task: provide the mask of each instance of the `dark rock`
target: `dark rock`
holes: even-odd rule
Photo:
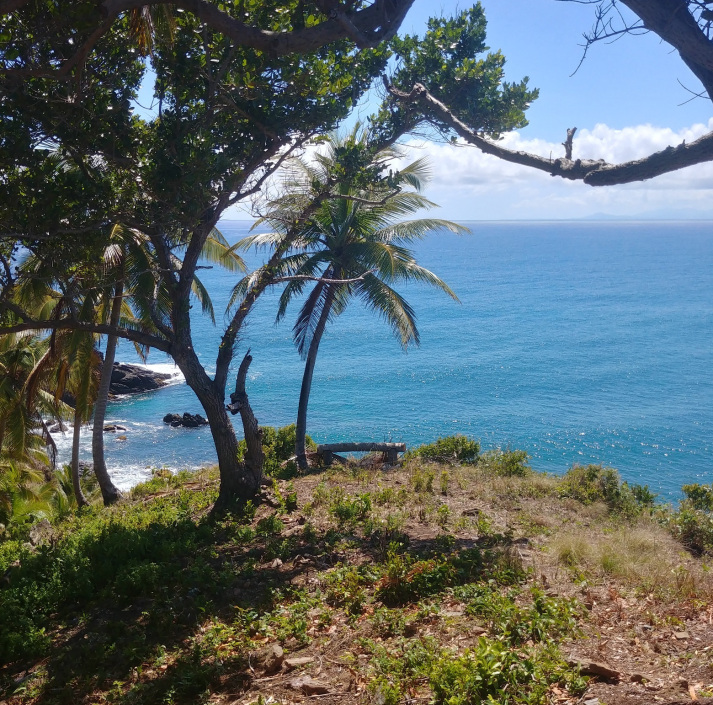
[[[103,427],[103,431],[106,432],[111,432],[124,431],[128,430],[126,428],[119,425],[113,424],[109,424],[111,425],[106,425]]]
[[[284,652],[281,646],[273,644],[250,654],[251,665],[260,670],[266,675],[271,675],[276,673],[281,670],[284,659]]]
[[[187,412],[183,414],[182,425],[189,428],[194,428],[200,425],[197,419],[192,415]]]
[[[66,432],[68,429],[67,425],[65,424],[60,420],[60,421],[49,428],[49,432],[52,433],[62,432]]]
[[[172,377],[172,375],[167,373],[160,373],[140,366],[123,363],[114,363],[111,380],[110,394],[115,395],[134,394],[154,390],[165,386]]]
[[[167,423],[174,427],[182,426],[190,428],[194,428],[208,424],[207,420],[199,414],[192,414],[185,412],[182,416],[173,413],[165,415],[163,418],[164,423]]]
[[[330,684],[314,679],[309,676],[304,676],[292,680],[287,683],[288,687],[294,690],[299,690],[307,696],[329,694],[332,690]]]

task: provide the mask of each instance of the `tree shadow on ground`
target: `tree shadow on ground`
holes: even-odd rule
[[[446,546],[432,540],[411,540],[401,532],[374,532],[369,540],[361,538],[353,526],[329,527],[319,531],[303,526],[304,518],[279,517],[269,511],[258,522],[228,516],[221,521],[209,517],[196,521],[188,517],[168,524],[155,523],[140,527],[128,527],[116,521],[108,524],[81,547],[85,559],[75,580],[76,593],[70,586],[66,601],[45,619],[54,640],[48,656],[38,666],[44,677],[33,686],[32,701],[38,705],[64,705],[101,700],[128,705],[132,703],[197,703],[205,693],[216,690],[238,697],[252,681],[247,648],[262,616],[279,606],[287,592],[305,586],[314,575],[344,560],[344,544],[358,545],[363,560],[374,564],[384,561],[395,547],[411,560],[424,559],[439,552],[457,556],[480,551],[477,541],[454,539]],[[219,657],[206,639],[206,624],[235,625],[234,647]],[[12,695],[22,674],[17,667],[5,672],[8,702],[25,702],[27,694]],[[300,638],[298,623],[283,625],[283,636],[293,631]],[[32,556],[22,568],[32,575]],[[477,563],[469,564],[468,571],[479,570],[483,562]]]

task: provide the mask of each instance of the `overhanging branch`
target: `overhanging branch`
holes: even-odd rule
[[[338,40],[349,39],[355,42],[359,49],[373,48],[395,35],[414,0],[377,0],[367,7],[356,12],[351,9],[351,3],[337,5],[329,18],[314,26],[285,32],[271,31],[248,25],[230,15],[208,0],[105,0],[99,4],[104,21],[96,26],[77,52],[56,69],[45,66],[0,69],[0,73],[10,76],[27,77],[69,78],[73,70],[82,66],[90,52],[120,16],[128,11],[156,5],[170,5],[193,14],[214,31],[221,33],[237,45],[252,48],[274,56],[309,53]],[[0,17],[23,7],[28,0],[0,0]]]
[[[428,121],[430,116],[436,117],[467,142],[484,152],[509,162],[533,168],[570,180],[579,180],[591,186],[608,186],[642,181],[689,166],[713,160],[713,133],[708,134],[689,144],[684,142],[675,147],[670,147],[637,160],[612,165],[602,160],[574,160],[566,158],[550,159],[526,152],[510,150],[483,137],[456,117],[443,103],[431,95],[423,85],[417,83],[410,93],[405,93],[386,83],[387,89],[391,95],[404,102],[418,102],[424,109],[424,119]]]

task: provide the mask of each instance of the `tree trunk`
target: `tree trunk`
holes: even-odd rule
[[[258,478],[258,484],[262,483],[264,460],[264,454],[262,446],[262,431],[250,405],[246,390],[246,382],[247,372],[252,359],[249,349],[241,364],[237,375],[235,392],[231,396],[231,404],[228,408],[234,414],[240,412],[246,444],[246,450],[244,461],[247,472]]]
[[[103,499],[105,505],[113,504],[121,498],[121,493],[113,483],[107,470],[104,451],[104,426],[113,366],[118,338],[114,335],[108,335],[105,353],[101,371],[100,382],[95,405],[92,438],[93,468],[101,490]],[[110,316],[110,325],[116,327],[119,323],[123,293],[123,282],[119,281],[116,285]]]
[[[296,435],[295,452],[298,465],[301,470],[309,469],[306,454],[306,436],[307,410],[313,374],[320,341],[326,326],[334,297],[331,286],[327,292],[324,306],[310,344],[307,355],[300,393],[296,427]]]
[[[192,348],[175,345],[174,359],[183,373],[187,383],[196,394],[202,406],[209,424],[218,459],[220,475],[220,485],[219,496],[213,511],[221,512],[237,502],[245,502],[254,498],[259,491],[262,479],[262,464],[257,467],[250,467],[245,463],[239,461],[239,446],[237,437],[224,402],[225,390],[221,389],[210,380]]]
[[[72,445],[71,466],[71,472],[73,491],[79,508],[87,506],[88,502],[81,489],[79,469],[79,447],[82,421],[81,414],[79,410],[79,404],[77,404],[74,416],[73,441]]]

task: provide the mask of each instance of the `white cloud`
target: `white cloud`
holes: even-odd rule
[[[612,187],[591,187],[584,184],[553,177],[543,172],[506,162],[468,145],[414,141],[405,144],[407,162],[425,155],[431,163],[432,180],[424,194],[442,207],[437,215],[455,220],[504,219],[557,219],[584,218],[599,214],[623,217],[713,217],[713,162],[694,166],[647,181]],[[601,124],[577,132],[574,141],[574,156],[586,159],[603,159],[612,164],[640,158],[669,146],[692,141],[713,130],[713,118],[706,124],[697,124],[677,132],[648,124],[617,129]],[[554,158],[564,155],[562,144],[538,139],[524,139],[519,132],[505,134],[500,142],[507,148]],[[226,217],[246,218],[247,213],[234,208]]]
[[[600,213],[624,217],[638,216],[665,217],[668,213],[673,217],[698,217],[713,216],[713,163],[699,165],[665,175],[649,181],[614,187],[590,187],[583,184],[552,177],[542,172],[505,162],[469,146],[438,143],[411,142],[407,146],[407,159],[425,155],[431,160],[433,179],[426,195],[442,206],[444,216],[455,219],[580,218]],[[713,129],[713,118],[706,124],[697,124],[679,131],[646,125],[616,129],[598,123],[592,130],[579,130],[574,141],[574,156],[616,163],[640,158],[669,146],[692,141]],[[532,152],[541,156],[563,156],[562,144],[533,139],[523,139],[518,132],[503,136],[502,144],[510,149]]]

